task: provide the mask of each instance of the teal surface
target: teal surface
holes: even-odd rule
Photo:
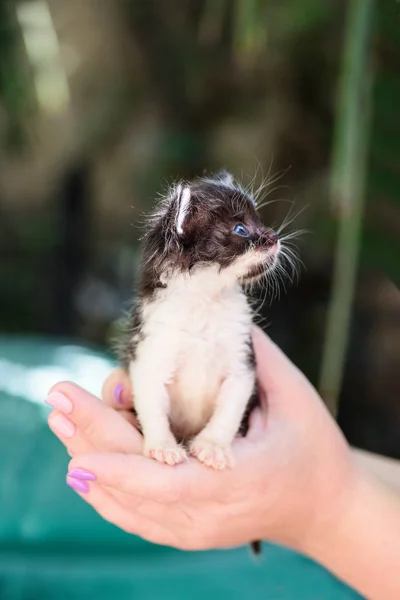
[[[357,600],[359,596],[313,562],[297,554],[272,545],[264,545],[262,562],[254,563],[246,548],[229,551],[187,553],[152,545],[119,530],[103,520],[71,490],[65,484],[65,475],[69,458],[62,446],[47,428],[46,419],[49,410],[43,401],[50,386],[59,380],[68,379],[80,383],[94,393],[99,393],[102,383],[112,364],[104,354],[77,345],[36,338],[0,338],[0,600],[92,599],[146,600],[193,599],[243,600],[250,597],[271,600]]]

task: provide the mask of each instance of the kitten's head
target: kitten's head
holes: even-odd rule
[[[166,273],[191,272],[212,265],[217,266],[220,273],[226,277],[244,283],[255,281],[274,269],[277,264],[280,247],[278,236],[272,229],[264,225],[258,216],[254,199],[238,185],[228,173],[224,172],[212,178],[200,178],[188,183],[183,182],[174,186],[150,219],[149,227],[144,240],[144,260],[147,276],[153,275],[163,281]]]

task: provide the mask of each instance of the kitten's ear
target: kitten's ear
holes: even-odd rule
[[[189,214],[190,209],[191,205],[191,190],[188,185],[178,184],[175,190],[176,198],[176,216],[175,220],[176,230],[179,236],[184,234],[185,222]]]
[[[215,179],[225,185],[229,186],[233,185],[234,181],[234,179],[232,175],[228,172],[225,170],[221,170],[215,177]]]

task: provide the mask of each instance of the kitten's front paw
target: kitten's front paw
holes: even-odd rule
[[[217,470],[222,470],[226,468],[233,468],[233,458],[229,447],[223,447],[208,441],[194,438],[190,445],[190,454],[195,457],[201,462],[207,466]]]
[[[178,464],[182,462],[187,459],[187,454],[184,448],[183,448],[177,444],[175,445],[172,443],[168,442],[166,443],[158,444],[146,446],[144,451],[144,455],[151,458],[155,459],[159,462],[167,464],[173,466]]]

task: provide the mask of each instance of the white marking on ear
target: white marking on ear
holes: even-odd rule
[[[182,184],[179,184],[175,187],[174,192],[177,198],[177,202],[181,201],[180,200],[180,198],[182,191]]]
[[[177,189],[179,206],[177,214],[176,222],[177,232],[179,235],[183,234],[183,224],[186,216],[188,212],[191,195],[190,187],[187,186],[182,189],[182,187],[180,184]]]

